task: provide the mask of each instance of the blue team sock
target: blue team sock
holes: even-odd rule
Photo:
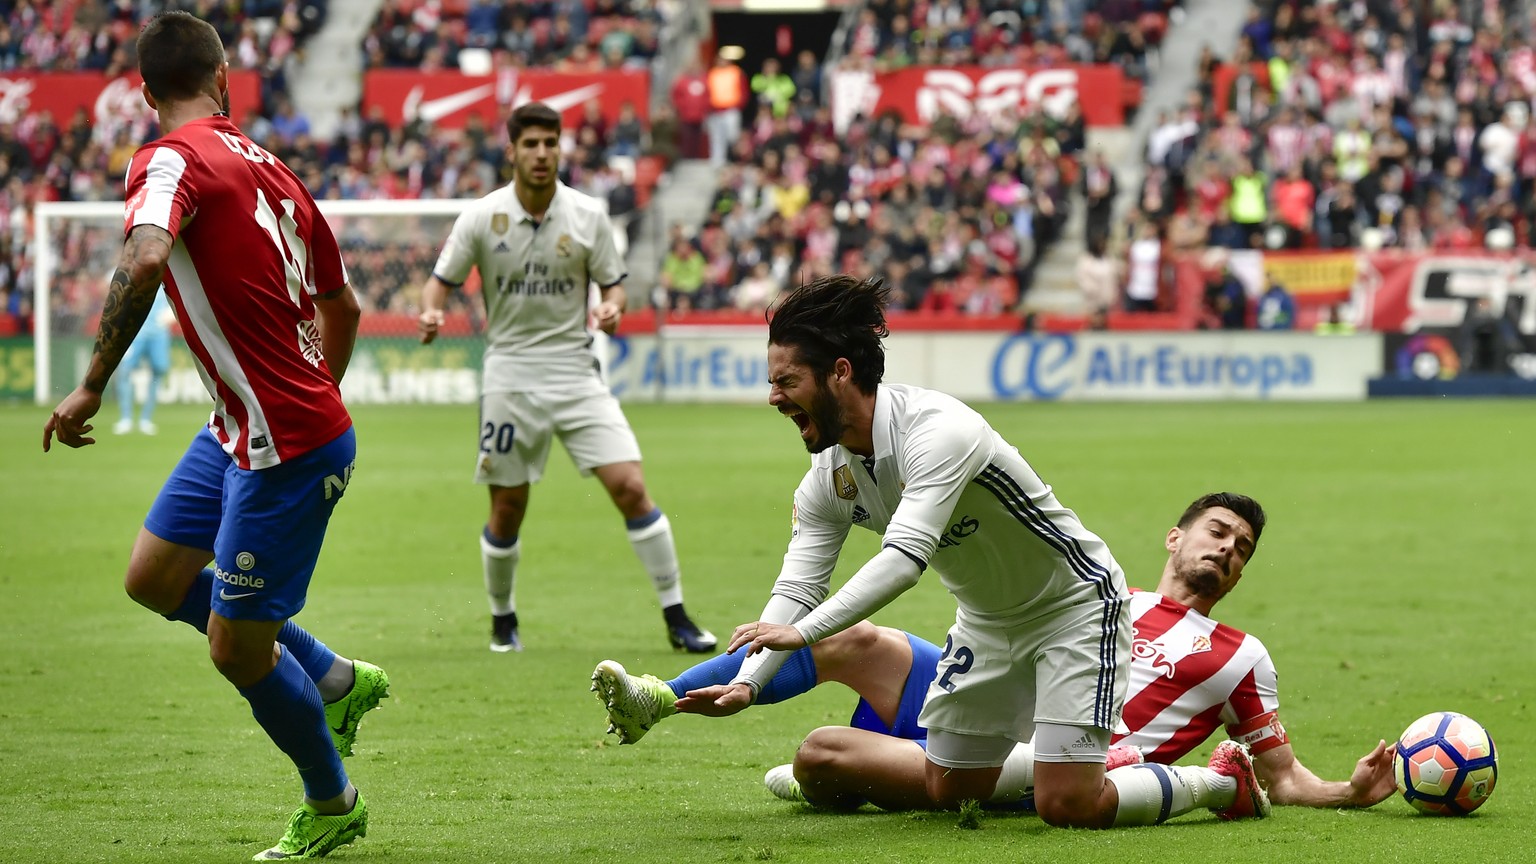
[[[808,647],[794,651],[759,694],[755,704],[771,704],[784,701],[807,692],[816,686],[817,676],[811,651]],[[746,653],[740,650],[733,654],[721,654],[695,665],[666,684],[680,698],[688,691],[714,685],[729,683],[739,671]]]
[[[283,650],[276,666],[271,673],[252,686],[238,689],[242,696],[250,703],[253,715],[274,743],[291,759],[301,775],[307,798],[318,801],[336,798],[347,788],[348,780],[326,726],[324,707],[314,683],[288,650]]]
[[[639,517],[625,520],[627,530],[633,531],[648,527],[663,517],[663,512],[657,507],[650,512]]]
[[[276,641],[290,651],[311,681],[319,682],[335,663],[336,655],[329,648],[290,619],[278,633]],[[179,608],[165,617],[169,620],[186,623],[206,635],[215,578],[212,569],[203,568]]]
[[[518,535],[514,534],[509,538],[501,538],[493,534],[488,525],[483,528],[482,535],[489,544],[500,549],[508,549],[517,544],[518,539]]]

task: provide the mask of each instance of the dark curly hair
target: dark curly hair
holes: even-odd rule
[[[1254,553],[1266,522],[1266,515],[1261,505],[1254,499],[1241,494],[1229,492],[1218,492],[1204,495],[1198,498],[1187,507],[1176,525],[1181,529],[1188,529],[1201,514],[1212,508],[1221,507],[1229,510],[1248,522],[1253,532]],[[1249,556],[1250,560],[1253,552]]]
[[[852,366],[854,384],[864,393],[871,394],[884,377],[885,355],[882,340],[889,332],[884,313],[891,289],[878,279],[864,280],[840,274],[824,277],[802,285],[791,292],[769,314],[769,344],[794,349],[800,362],[810,368],[819,381],[831,373],[838,358],[846,358]]]

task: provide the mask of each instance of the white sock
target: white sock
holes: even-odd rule
[[[628,530],[628,537],[635,552],[652,581],[662,608],[666,608],[683,602],[679,565],[668,518],[663,514],[654,522],[642,528]]]
[[[989,802],[1013,803],[1033,794],[1034,753],[1031,744],[1018,744],[1008,755]]]
[[[355,671],[352,661],[337,654],[331,667],[321,679],[315,683],[324,703],[332,703],[348,695],[355,684]]]
[[[1236,789],[1235,781],[1208,768],[1196,766],[1168,766],[1152,763],[1114,769],[1105,778],[1116,786],[1120,798],[1113,826],[1153,825],[1200,808],[1223,808],[1231,805]]]
[[[480,542],[485,585],[493,615],[505,615],[516,611],[513,593],[515,572],[520,556],[520,539],[508,547],[499,547],[492,544],[482,534]]]

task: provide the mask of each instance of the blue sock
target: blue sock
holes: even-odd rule
[[[756,704],[771,704],[784,701],[809,691],[818,683],[811,651],[807,646],[794,652],[759,694]],[[746,653],[739,651],[734,654],[721,654],[695,665],[666,684],[680,698],[688,691],[714,685],[728,683],[738,674]]]
[[[290,619],[278,633],[276,641],[290,651],[311,681],[318,682],[330,670],[336,659],[335,653]],[[212,569],[203,568],[179,607],[165,618],[186,623],[206,635],[215,578]]]
[[[347,776],[327,730],[323,705],[318,690],[290,652],[283,650],[276,666],[270,674],[252,686],[238,690],[250,704],[253,715],[271,739],[293,762],[302,777],[306,797],[312,800],[324,800],[338,797],[348,786]]]
[[[761,689],[755,704],[771,704],[787,700],[810,691],[817,683],[817,674],[810,647],[806,647],[793,652],[773,678]]]

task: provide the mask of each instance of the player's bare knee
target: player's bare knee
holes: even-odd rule
[[[221,675],[237,687],[249,687],[259,682],[271,672],[275,664],[275,646],[270,643],[249,642],[240,639],[229,630],[211,625],[209,632],[209,652],[211,661]]]
[[[645,515],[654,509],[654,504],[650,502],[642,477],[637,471],[610,485],[608,491],[617,509],[627,518],[637,518]]]
[[[797,751],[794,762],[796,777],[804,782],[822,780],[827,773],[837,768],[846,749],[843,745],[842,734],[847,731],[847,727],[822,727],[812,731],[803,741]]]
[[[883,629],[867,621],[860,621],[849,628],[812,645],[812,654],[819,675],[826,680],[843,681],[841,672],[852,662],[868,662],[870,652],[881,642]]]
[[[172,596],[174,592],[162,579],[155,578],[154,575],[138,569],[130,569],[126,574],[124,580],[124,589],[128,596],[138,604],[161,615],[168,615],[177,609],[184,598],[184,590],[181,596]]]

